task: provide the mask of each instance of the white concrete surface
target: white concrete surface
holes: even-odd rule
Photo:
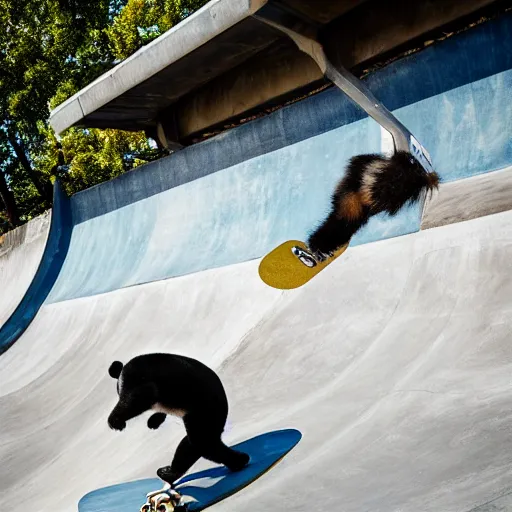
[[[230,444],[271,429],[293,427],[303,431],[303,440],[276,468],[240,493],[214,507],[217,512],[276,510],[296,511],[327,510],[350,512],[486,512],[508,502],[512,478],[512,212],[507,212],[353,248],[302,289],[282,293],[266,287],[257,278],[257,261],[45,306],[20,340],[0,358],[0,501],[7,510],[19,508],[22,489],[38,512],[77,511],[77,501],[90,490],[123,481],[154,476],[157,467],[168,463],[184,429],[177,420],[168,421],[157,432],[146,429],[145,418],[134,419],[122,433],[110,432],[105,419],[116,400],[115,383],[106,373],[112,359],[128,360],[132,355],[158,350],[172,351],[196,357],[219,370],[229,395],[231,429],[225,436]]]
[[[503,169],[451,182],[441,184],[438,191],[433,195],[432,200],[426,202],[421,224],[421,229],[426,229],[463,221],[512,209],[512,166]]]
[[[14,311],[26,292],[38,268],[46,243],[50,227],[51,211],[47,211],[26,224],[6,234],[0,245],[0,328]]]

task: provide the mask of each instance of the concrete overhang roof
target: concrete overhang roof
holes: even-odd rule
[[[283,37],[282,33],[252,16],[273,1],[266,0],[212,0],[202,8],[107,72],[54,109],[50,116],[50,124],[58,135],[71,126],[95,127],[100,128],[112,127],[130,130],[139,130],[155,124],[155,119],[162,110],[177,102],[180,98],[216,77],[232,69]],[[312,26],[321,26],[366,0],[284,0],[278,3],[285,7],[290,4]]]
[[[316,87],[324,78],[316,63],[307,55],[301,52],[285,34],[261,19],[275,19],[310,37],[319,39],[329,52],[334,64],[341,64],[348,69],[364,64],[436,29],[467,15],[476,16],[480,10],[498,0],[419,0],[405,4],[401,0],[242,0],[211,0],[205,6],[110,70],[53,110],[50,116],[50,124],[58,135],[71,126],[95,128],[113,128],[129,130],[145,130],[154,137],[160,125],[170,140],[181,141],[274,101],[279,101],[288,94],[301,96],[303,88]]]

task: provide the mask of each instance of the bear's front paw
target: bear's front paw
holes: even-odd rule
[[[148,428],[153,429],[158,429],[163,422],[164,422],[166,418],[166,414],[164,413],[154,413],[148,420],[147,424]]]
[[[109,426],[112,430],[121,431],[126,427],[126,421],[125,421],[121,418],[117,416],[110,416],[108,420],[108,424]]]

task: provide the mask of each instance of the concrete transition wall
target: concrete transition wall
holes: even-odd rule
[[[36,273],[45,247],[50,225],[51,213],[49,210],[26,224],[6,234],[0,244],[0,327],[4,324],[22,299]]]
[[[69,254],[48,301],[55,302],[105,292],[124,287],[258,258],[280,242],[292,238],[304,238],[325,214],[330,194],[348,159],[358,153],[379,151],[386,146],[380,128],[338,90],[331,89],[316,96],[132,172],[110,182],[80,193],[71,198],[74,226]],[[512,163],[512,96],[512,14],[440,43],[396,63],[371,76],[367,82],[377,96],[405,123],[430,151],[436,168],[447,182],[502,168]],[[353,240],[354,245],[413,232],[420,228],[421,208],[408,208],[393,219],[382,216],[373,219]]]
[[[58,276],[68,251],[72,227],[71,222],[71,213],[69,201],[57,181],[54,186],[53,207],[50,227],[43,252],[43,241],[39,242],[38,253],[39,258],[37,271],[31,273],[31,280],[23,276],[24,268],[16,270],[16,276],[20,276],[28,285],[24,290],[24,295],[19,295],[19,301],[11,313],[0,326],[0,354],[7,350],[21,335],[30,324],[46,299]],[[21,252],[20,261],[25,258],[25,248]],[[11,274],[10,281],[16,281]],[[12,288],[17,286],[11,284]],[[35,261],[33,267],[35,271]]]

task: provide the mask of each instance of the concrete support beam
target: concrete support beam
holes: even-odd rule
[[[157,142],[164,148],[170,151],[176,151],[182,149],[183,145],[178,142],[179,136],[175,113],[172,111],[166,115],[165,111],[157,120],[155,133]]]
[[[218,79],[211,81],[198,91],[188,95],[175,105],[177,123],[181,137],[186,137],[258,107],[272,100],[288,95],[293,91],[308,84],[320,83],[324,81],[323,75],[317,65],[309,56],[299,51],[291,41],[283,40],[257,56],[249,62],[230,71]]]
[[[294,10],[301,13],[311,20],[319,24],[324,25],[343,15],[358,6],[366,2],[366,0],[339,0],[335,1],[331,0],[281,0],[280,3],[285,6],[288,6]]]
[[[378,0],[371,0],[363,5],[351,11],[328,26],[321,40],[328,51],[330,58],[334,64],[342,64],[346,67],[351,68],[371,60],[429,32],[470,14],[495,2],[495,0],[419,0],[412,2],[405,2],[401,0],[389,0],[385,2]]]
[[[193,89],[230,69],[273,42],[269,34],[260,30],[256,23],[251,23],[251,15],[264,5],[268,0],[212,0],[188,18],[139,50],[60,105],[50,113],[50,123],[57,134],[74,125],[104,128],[108,127],[135,130],[145,129],[147,125],[155,124],[156,114],[176,101],[187,91]]]

